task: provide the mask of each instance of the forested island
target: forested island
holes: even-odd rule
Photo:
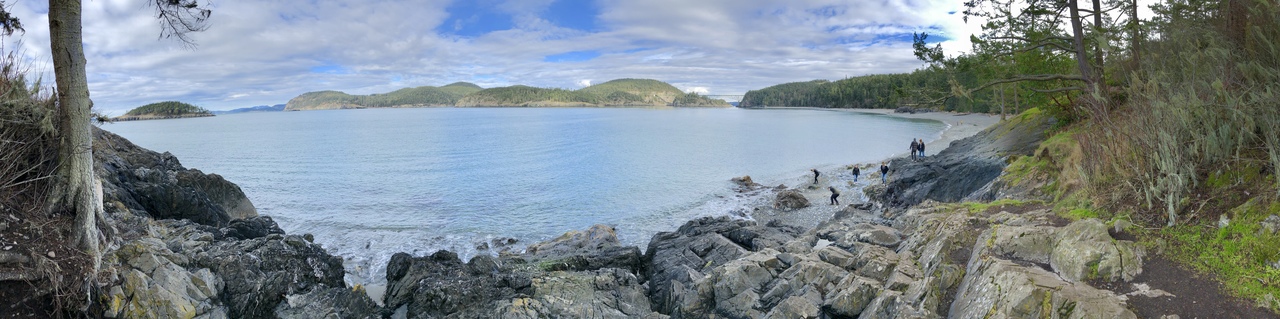
[[[274,105],[262,105],[244,108],[240,108],[224,111],[211,111],[214,115],[233,114],[245,113],[258,112],[274,112],[283,111],[285,107],[285,104],[278,104]]]
[[[472,83],[458,82],[439,87],[427,86],[403,89],[383,94],[352,95],[336,91],[322,91],[306,93],[292,99],[286,105],[285,111],[366,108],[413,107],[591,107],[665,106],[730,107],[724,100],[712,99],[693,93],[686,93],[667,83],[649,79],[618,79],[576,90],[553,88],[540,88],[521,85],[484,89]]]
[[[148,104],[135,108],[129,111],[124,115],[112,118],[113,121],[123,121],[142,120],[205,117],[215,116],[213,113],[203,108],[183,102],[173,101],[167,101]]]

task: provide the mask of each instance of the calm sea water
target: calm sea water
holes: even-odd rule
[[[734,195],[729,178],[746,175],[765,185],[796,185],[809,177],[810,167],[832,172],[847,164],[873,162],[904,152],[911,138],[935,139],[946,126],[935,121],[901,119],[887,116],[821,110],[522,108],[420,108],[254,113],[187,119],[124,122],[102,126],[148,149],[175,154],[186,167],[218,174],[241,186],[261,214],[272,216],[290,234],[310,233],[332,253],[345,257],[351,282],[380,281],[389,255],[402,251],[421,255],[448,248],[466,257],[477,253],[475,244],[506,236],[529,244],[601,223],[615,226],[622,241],[643,247],[655,232],[673,230],[686,221],[699,216],[727,214],[752,204]]]

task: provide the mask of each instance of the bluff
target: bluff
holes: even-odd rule
[[[337,91],[321,91],[305,93],[288,101],[285,106],[284,111],[368,108],[412,107],[451,106],[467,94],[481,90],[480,86],[465,82],[458,82],[439,87],[425,86],[402,89],[387,93],[364,95],[352,95]]]

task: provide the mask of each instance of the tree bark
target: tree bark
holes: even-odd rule
[[[1105,83],[1105,79],[1104,56],[1102,50],[1103,43],[1101,42],[1106,38],[1102,36],[1103,30],[1102,15],[1103,9],[1099,0],[1093,0],[1094,14],[1093,12],[1094,24],[1095,42],[1094,45],[1094,56],[1096,67],[1097,86],[1098,85],[1100,89]]]
[[[94,277],[100,267],[101,255],[99,245],[99,232],[96,222],[102,211],[101,189],[93,173],[92,140],[90,117],[91,102],[87,85],[86,62],[82,44],[81,0],[49,0],[49,23],[52,60],[54,67],[58,106],[57,117],[60,132],[59,163],[56,173],[56,181],[48,208],[54,213],[71,213],[75,215],[73,235],[76,245],[92,258]]]

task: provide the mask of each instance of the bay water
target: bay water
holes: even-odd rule
[[[122,122],[101,126],[147,149],[175,154],[184,166],[219,175],[240,186],[262,215],[272,216],[288,234],[310,233],[332,254],[343,256],[350,283],[382,282],[385,265],[394,252],[407,252],[419,257],[446,248],[464,257],[494,252],[476,247],[506,237],[519,241],[514,249],[598,224],[614,225],[623,244],[644,247],[655,232],[671,231],[692,218],[744,212],[764,199],[735,196],[730,178],[747,175],[763,185],[797,185],[812,177],[809,168],[836,174],[849,164],[875,162],[906,151],[911,138],[936,139],[946,127],[940,122],[852,112],[803,109],[604,108],[413,108],[249,113],[200,118]]]

